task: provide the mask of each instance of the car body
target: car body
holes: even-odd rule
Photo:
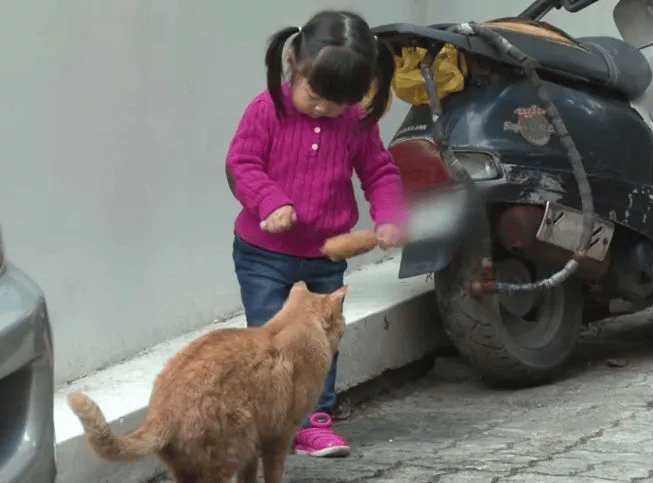
[[[55,479],[56,470],[54,440],[53,401],[54,382],[52,340],[51,331],[45,297],[39,286],[23,272],[5,259],[0,229],[0,483],[52,483]]]

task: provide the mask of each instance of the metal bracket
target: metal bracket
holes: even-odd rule
[[[577,251],[582,230],[583,218],[582,212],[548,201],[546,206],[544,215],[536,236],[539,240],[570,251]],[[599,218],[595,216],[593,231],[588,249],[585,255],[599,261],[603,261],[607,255],[614,231],[614,224]]]

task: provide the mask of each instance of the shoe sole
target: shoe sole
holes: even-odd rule
[[[306,454],[310,456],[317,457],[342,457],[350,455],[350,446],[334,446],[315,451],[310,451],[302,450],[295,448],[295,453],[300,454]]]

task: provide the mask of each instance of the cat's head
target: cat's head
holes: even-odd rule
[[[345,321],[343,311],[344,300],[347,292],[347,286],[345,285],[330,294],[319,294],[310,292],[304,282],[298,282],[293,285],[291,290],[289,299],[294,298],[301,299],[307,308],[311,307],[320,321],[329,341],[331,347],[334,353],[336,352],[344,333],[345,327]]]

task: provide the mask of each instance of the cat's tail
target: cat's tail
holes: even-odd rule
[[[79,393],[71,393],[67,396],[68,404],[80,420],[90,443],[98,454],[108,460],[116,462],[128,462],[135,461],[162,448],[166,442],[144,425],[130,434],[122,436],[116,436],[111,429],[98,405],[86,395]]]

